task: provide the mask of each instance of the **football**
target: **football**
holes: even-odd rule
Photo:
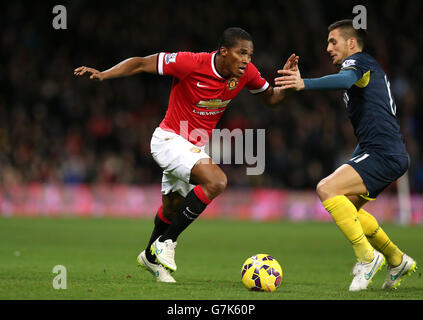
[[[241,271],[241,280],[244,285],[248,290],[259,291],[274,292],[281,284],[283,275],[281,266],[276,259],[271,256],[267,254],[256,254],[246,260],[243,265]]]

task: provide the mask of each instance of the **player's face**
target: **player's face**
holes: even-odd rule
[[[332,59],[332,63],[335,65],[340,65],[344,59],[348,57],[350,55],[349,50],[348,40],[345,40],[341,33],[339,29],[335,29],[331,31],[330,32],[328,36],[328,42],[327,51],[330,55]]]
[[[230,48],[226,49],[225,62],[226,68],[228,73],[233,76],[237,77],[241,77],[244,73],[247,66],[251,61],[251,59],[253,52],[253,43],[248,40],[239,40],[236,45]]]

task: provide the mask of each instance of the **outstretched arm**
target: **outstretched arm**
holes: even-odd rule
[[[96,69],[84,66],[79,67],[74,70],[74,76],[81,76],[85,74],[89,75],[90,79],[102,81],[103,80],[122,77],[130,76],[139,73],[143,72],[152,73],[157,73],[157,53],[149,56],[143,57],[135,57],[129,58],[121,62],[109,69],[101,72]]]
[[[346,90],[352,87],[357,80],[359,80],[356,74],[353,70],[342,70],[338,73],[325,76],[319,78],[309,79],[304,79],[305,90]]]
[[[272,106],[277,104],[281,102],[286,96],[286,90],[284,90],[284,88],[279,87],[275,87],[269,86],[269,87],[264,93],[260,94],[265,104]],[[298,58],[299,57],[294,54],[292,54],[287,60],[284,66],[283,70],[289,70],[293,71],[298,69]]]
[[[292,70],[278,70],[278,73],[282,75],[282,77],[275,78],[275,84],[282,89],[295,89],[296,91],[305,90],[332,90],[349,89],[358,79],[358,77],[354,71],[350,69],[342,70],[338,73],[325,76],[319,78],[305,79],[302,78],[299,70],[298,69],[294,71]]]

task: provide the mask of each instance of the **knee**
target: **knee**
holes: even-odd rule
[[[203,186],[204,190],[209,198],[209,199],[213,199],[219,195],[226,189],[227,185],[227,179],[226,175],[223,174],[210,181]]]
[[[323,179],[318,183],[316,187],[316,191],[319,197],[322,202],[334,196],[333,191],[332,185],[328,179],[324,178],[326,179]]]

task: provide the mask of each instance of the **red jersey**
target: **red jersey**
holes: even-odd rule
[[[158,54],[158,63],[157,70],[159,75],[169,75],[174,77],[170,94],[168,109],[164,118],[160,124],[161,128],[165,130],[175,132],[197,146],[202,146],[206,144],[213,130],[232,99],[236,97],[244,85],[253,94],[263,92],[269,87],[269,83],[262,77],[257,69],[252,63],[248,64],[243,75],[239,78],[234,77],[225,79],[217,71],[215,65],[215,58],[216,52],[208,53],[195,53],[189,52],[163,53]]]

